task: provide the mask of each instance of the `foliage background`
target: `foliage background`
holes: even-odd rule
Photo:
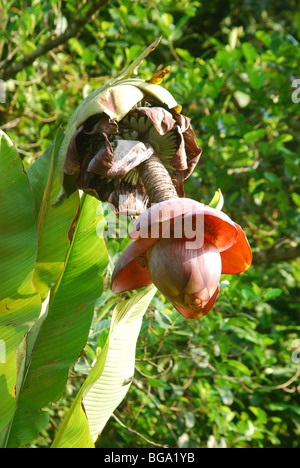
[[[93,90],[118,73],[157,37],[162,36],[161,45],[142,64],[139,75],[147,80],[160,65],[171,65],[171,73],[163,84],[183,107],[183,114],[191,116],[198,143],[204,149],[200,163],[186,185],[186,196],[208,203],[217,188],[221,188],[225,200],[224,211],[244,228],[254,253],[253,266],[241,276],[223,276],[220,296],[213,310],[202,321],[187,321],[172,309],[161,295],[156,295],[145,318],[138,343],[135,379],[126,398],[109,422],[97,443],[97,447],[254,447],[299,447],[300,423],[299,394],[299,312],[300,308],[299,293],[300,266],[299,258],[300,191],[299,173],[300,159],[299,104],[292,101],[292,81],[299,77],[300,10],[296,0],[235,1],[163,0],[80,2],[55,0],[29,1],[0,0],[0,77],[5,81],[6,101],[0,105],[0,126],[13,140],[27,168],[47,149],[60,125],[64,128],[74,109]],[[50,422],[30,447],[49,446],[95,355],[96,348],[103,345],[108,332],[111,310],[119,299],[107,289],[98,301],[92,330],[84,353],[70,374],[64,397],[50,407]],[[76,34],[22,68],[22,59],[43,44],[64,36],[73,24]],[[107,239],[111,265],[106,273],[106,280],[128,240]],[[98,10],[89,15],[90,7],[99,3]],[[12,67],[19,62],[21,66],[17,74]],[[75,29],[81,16],[87,20]]]

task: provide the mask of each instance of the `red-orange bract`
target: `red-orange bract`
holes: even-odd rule
[[[175,198],[154,205],[141,215],[138,219],[133,230],[128,236],[135,241],[128,246],[121,256],[113,272],[111,285],[113,292],[118,293],[123,291],[137,289],[153,283],[185,318],[200,318],[207,314],[211,309],[219,293],[219,285],[221,274],[236,274],[244,271],[251,265],[252,257],[251,250],[245,234],[241,227],[222,212],[190,199],[182,198]]]

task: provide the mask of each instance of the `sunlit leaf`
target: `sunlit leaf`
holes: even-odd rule
[[[17,380],[17,370],[16,351],[30,327],[39,314],[41,305],[41,301],[33,286],[32,279],[35,262],[37,246],[37,227],[35,219],[34,203],[28,178],[23,168],[21,160],[11,140],[0,129],[0,171],[1,175],[0,194],[0,243],[1,261],[0,282],[1,286],[0,293],[0,338],[5,345],[5,362],[0,362],[0,392],[1,396],[0,411],[0,432],[8,424],[14,413],[16,403],[15,398],[15,388]]]
[[[156,291],[156,287],[152,285],[130,299],[117,305],[113,313],[110,333],[106,344],[100,353],[88,377],[76,398],[65,421],[62,425],[52,447],[67,448],[91,447],[115,409],[123,399],[128,391],[134,374],[135,353],[136,343],[141,326],[143,316]]]

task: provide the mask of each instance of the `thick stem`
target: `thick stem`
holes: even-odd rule
[[[137,170],[145,188],[147,194],[149,198],[150,203],[157,203],[173,198],[178,198],[178,195],[176,191],[175,187],[167,170],[161,161],[159,157],[152,155],[149,159],[140,164],[137,168]]]

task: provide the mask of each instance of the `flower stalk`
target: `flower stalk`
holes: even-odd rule
[[[149,199],[150,204],[158,203],[164,201],[168,200],[172,198],[177,198],[178,196],[170,175],[165,167],[161,161],[156,155],[152,155],[149,159],[145,161],[138,166],[137,171],[142,181]]]

